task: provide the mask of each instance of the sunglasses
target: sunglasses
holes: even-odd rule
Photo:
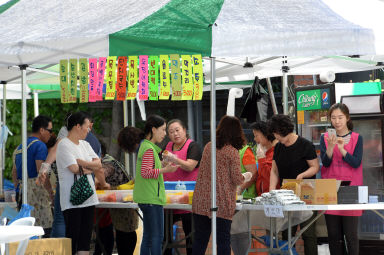
[[[53,131],[54,130],[50,129],[45,128],[45,130],[49,132],[51,135]]]

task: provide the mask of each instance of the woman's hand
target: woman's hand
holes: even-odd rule
[[[252,173],[250,172],[246,172],[242,174],[244,177],[244,182],[246,182],[250,181],[252,177]]]
[[[337,139],[337,145],[340,152],[343,156],[344,157],[345,157],[347,152],[344,148],[345,142],[344,144],[344,139],[340,137],[338,138]]]
[[[178,167],[179,168],[180,166],[179,165],[175,165],[170,162],[166,162],[168,163],[165,163],[165,168],[164,166],[161,170],[160,168],[160,173],[171,173],[176,171]]]
[[[337,139],[338,140],[336,136],[335,135],[331,135],[331,136],[327,138],[328,146],[329,147],[333,150],[333,149],[337,143]]]

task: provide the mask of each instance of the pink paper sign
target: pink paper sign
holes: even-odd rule
[[[139,99],[142,100],[148,100],[148,56],[144,55],[140,55],[142,56],[139,56]]]

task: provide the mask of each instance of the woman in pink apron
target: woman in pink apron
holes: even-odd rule
[[[321,136],[320,144],[321,158],[323,166],[321,170],[321,176],[325,179],[335,179],[345,181],[350,181],[351,186],[363,184],[362,164],[363,146],[363,140],[361,135],[352,131],[353,125],[349,115],[349,108],[344,104],[338,103],[331,106],[329,110],[329,115],[332,125],[336,131],[336,135],[326,133]],[[355,210],[351,211],[326,211],[325,216],[327,226],[330,251],[332,255],[337,254],[343,254],[344,240],[346,240],[346,246],[350,255],[354,255],[359,253],[358,227],[358,219],[362,214],[362,210]]]
[[[188,138],[186,127],[182,121],[178,119],[169,120],[167,127],[167,131],[170,141],[167,145],[163,153],[163,158],[166,160],[172,161],[176,164],[181,166],[175,172],[164,174],[164,181],[196,181],[198,173],[198,169],[201,156],[201,148],[197,143]],[[191,241],[190,233],[191,234],[192,213],[188,211],[178,210],[173,210],[173,221],[176,222],[181,220],[184,232],[186,237],[189,236],[186,240],[189,247],[187,249],[187,255],[192,254]],[[167,249],[164,254],[172,254],[172,249]],[[165,153],[166,150],[169,153]]]

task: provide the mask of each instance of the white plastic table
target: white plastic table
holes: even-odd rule
[[[40,236],[44,235],[44,231],[42,227],[36,226],[25,226],[17,225],[11,226],[13,225],[8,225],[6,226],[0,226],[0,244],[5,244],[6,246],[6,250],[8,250],[8,244],[12,242],[15,242],[24,240],[34,236]],[[4,251],[2,249],[1,254],[4,254]]]

